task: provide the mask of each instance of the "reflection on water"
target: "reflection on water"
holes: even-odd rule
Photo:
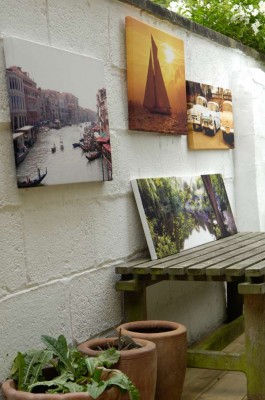
[[[85,156],[88,153],[84,153],[81,148],[73,148],[72,143],[80,141],[82,129],[78,126],[74,125],[64,127],[58,130],[52,129],[47,132],[39,132],[36,143],[31,147],[28,155],[24,161],[17,167],[17,178],[27,177],[36,178],[38,166],[43,173],[47,169],[48,172],[42,184],[49,185],[95,181],[103,181],[103,175],[102,162],[101,158],[89,162]],[[56,150],[53,154],[51,149],[55,143]],[[63,141],[63,149],[60,148],[60,141]]]
[[[215,236],[208,231],[208,229],[204,229],[200,227],[198,230],[194,229],[190,235],[184,242],[184,246],[183,250],[189,249],[209,242],[212,241],[216,240]]]
[[[129,125],[131,130],[150,131],[165,133],[169,133],[183,135],[187,135],[187,119],[186,112],[182,113],[174,114],[170,115],[165,115],[157,113],[151,113],[141,105],[137,103],[129,102]]]

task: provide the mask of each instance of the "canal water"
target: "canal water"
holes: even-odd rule
[[[52,185],[83,182],[98,181],[103,181],[103,173],[102,158],[89,162],[85,156],[89,154],[82,151],[81,147],[73,148],[72,144],[79,141],[83,136],[84,124],[78,125],[66,126],[60,129],[51,129],[47,132],[39,132],[37,135],[37,140],[34,145],[30,148],[28,156],[25,159],[17,168],[17,176],[18,180],[22,180],[29,176],[32,179],[36,178],[38,173],[37,168],[39,168],[41,173],[45,172],[47,167],[47,175],[41,183],[45,185]],[[50,149],[55,145],[57,150],[53,153]],[[63,144],[63,149],[59,148],[61,140]]]

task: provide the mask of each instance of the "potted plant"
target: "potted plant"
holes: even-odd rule
[[[156,344],[157,356],[157,379],[155,400],[180,400],[181,398],[184,382],[187,360],[187,331],[185,326],[175,322],[159,320],[146,320],[124,323],[117,327],[117,331],[121,332],[122,335],[128,335],[136,340],[143,339],[151,341]]]
[[[45,349],[41,350],[30,350],[23,354],[19,352],[13,362],[11,370],[11,378],[3,383],[1,389],[4,396],[7,400],[88,400],[94,399],[103,400],[139,400],[139,392],[127,376],[117,369],[108,369],[119,360],[119,352],[114,348],[110,348],[103,352],[96,358],[91,358],[83,356],[76,348],[68,345],[64,336],[60,335],[57,339],[47,336],[42,336],[42,340],[45,345]]]
[[[126,335],[120,335],[115,338],[97,338],[88,340],[78,346],[79,350],[90,357],[94,357],[98,356],[109,347],[113,347],[121,353],[118,362],[113,366],[127,375],[139,391],[141,400],[154,400],[155,396],[157,371],[157,360],[156,347],[154,343],[143,339],[134,340]]]

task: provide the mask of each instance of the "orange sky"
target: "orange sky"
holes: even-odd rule
[[[128,96],[128,100],[143,102],[151,44],[151,33],[158,48],[158,56],[164,80],[172,109],[186,112],[186,95],[185,78],[184,55],[184,44],[182,40],[168,34],[130,17],[126,17],[126,38],[127,60]]]

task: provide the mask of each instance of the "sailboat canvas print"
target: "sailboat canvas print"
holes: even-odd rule
[[[162,258],[196,246],[235,234],[237,230],[221,173],[220,174],[205,175],[189,177],[175,177],[145,178],[132,180],[131,182],[151,257],[153,259]]]
[[[184,53],[184,45],[183,41],[177,38],[130,17],[126,17],[126,38],[127,72],[128,102],[129,126],[129,130],[145,131],[181,135],[187,135],[186,95],[185,76]]]

